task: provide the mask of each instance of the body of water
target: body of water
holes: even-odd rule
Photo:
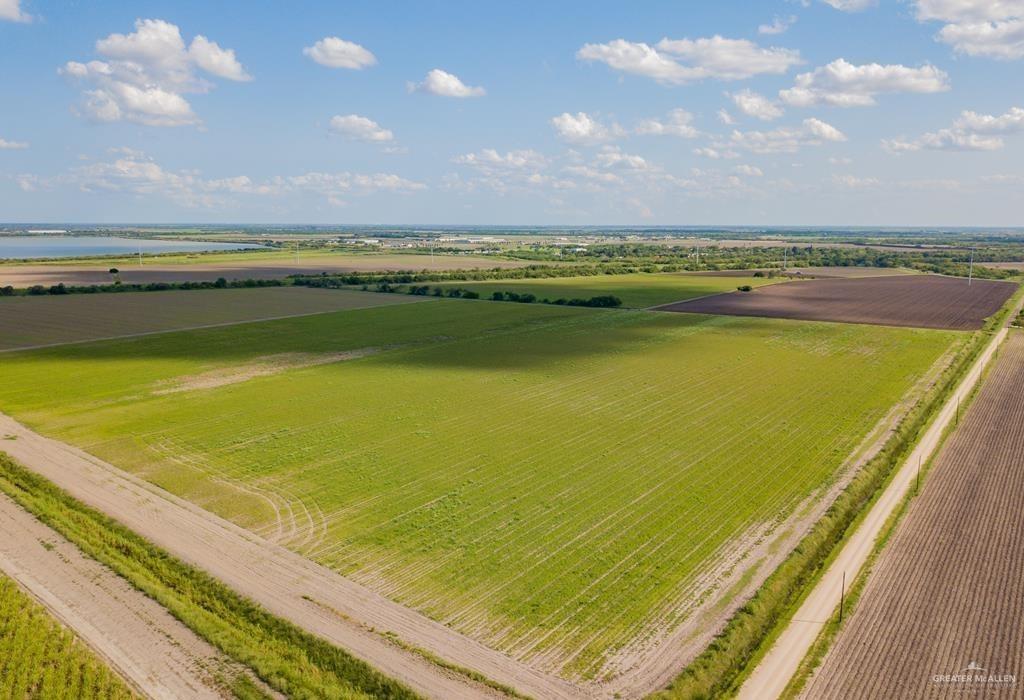
[[[141,250],[142,254],[171,253],[178,252],[182,253],[214,251],[256,249],[264,247],[258,245],[212,242],[141,239],[131,239],[113,236],[0,236],[0,259],[51,258],[69,258],[89,256],[137,254]]]

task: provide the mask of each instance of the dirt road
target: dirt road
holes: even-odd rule
[[[832,563],[768,653],[757,666],[738,694],[739,700],[764,700],[778,697],[794,674],[826,621],[833,615],[838,606],[844,579],[848,582],[854,579],[869,556],[886,521],[900,503],[915,480],[919,464],[927,460],[939,445],[943,432],[958,416],[960,403],[972,390],[1008,332],[1005,326],[995,334],[943,407],[934,421],[855,532],[850,536]]]
[[[257,536],[68,445],[39,435],[0,413],[0,435],[15,437],[4,441],[3,449],[20,463],[47,478],[83,502],[107,514],[164,549],[221,580],[231,588],[264,606],[267,610],[339,646],[424,695],[436,698],[504,697],[495,691],[439,666],[389,641],[384,635],[391,632],[408,645],[424,649],[448,661],[479,672],[526,695],[544,699],[581,698],[586,694],[574,685],[539,672],[336,574],[332,571]]]
[[[215,679],[215,675],[229,676],[241,672],[232,662],[186,627],[162,607],[105,566],[81,553],[76,546],[43,524],[5,495],[0,494],[0,570],[42,603],[53,615],[74,632],[139,692],[151,698],[218,698],[231,696]]]

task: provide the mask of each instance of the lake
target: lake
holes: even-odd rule
[[[113,236],[0,236],[0,259],[47,258],[68,258],[90,256],[137,254],[141,248],[142,254],[169,253],[178,252],[182,253],[214,251],[256,249],[264,247],[252,244],[144,239],[132,239]]]

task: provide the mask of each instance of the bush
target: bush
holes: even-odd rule
[[[743,285],[738,287],[737,286],[737,290],[741,292],[749,292],[753,289],[751,285]]]

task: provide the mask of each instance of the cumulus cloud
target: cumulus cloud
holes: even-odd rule
[[[338,115],[332,117],[329,124],[329,131],[341,135],[353,140],[381,143],[393,141],[394,137],[393,132],[382,127],[376,122],[368,118],[354,114]]]
[[[9,21],[25,23],[31,22],[33,18],[21,8],[20,0],[0,0],[0,21]]]
[[[426,185],[389,173],[362,174],[347,172],[334,173],[312,172],[290,176],[275,176],[262,181],[256,181],[245,175],[220,178],[205,178],[195,171],[172,171],[164,168],[144,154],[126,149],[115,149],[120,156],[112,161],[98,162],[75,168],[46,185],[62,184],[75,186],[84,191],[105,191],[166,198],[187,207],[213,207],[226,205],[231,197],[243,195],[277,197],[290,194],[313,193],[336,205],[343,204],[345,196],[363,196],[381,191],[398,192],[412,192],[425,189]]]
[[[806,146],[819,146],[827,142],[841,142],[846,140],[846,136],[832,125],[815,118],[804,119],[800,127],[784,127],[769,131],[733,131],[729,139],[724,145],[736,149],[746,150],[760,154],[789,153],[795,152]]]
[[[354,70],[359,70],[375,65],[377,60],[373,53],[356,43],[332,36],[321,39],[312,46],[303,48],[303,53],[317,63],[330,68],[342,68]]]
[[[59,73],[86,86],[80,111],[87,117],[103,122],[128,121],[151,126],[179,126],[200,123],[184,94],[208,92],[214,86],[196,71],[238,82],[252,80],[231,49],[224,49],[204,36],[198,34],[187,48],[177,26],[163,20],[141,19],[135,22],[135,32],[128,34],[112,34],[96,42],[96,51],[106,60],[91,60],[86,63],[70,61],[59,69]]]
[[[843,12],[859,12],[864,10],[877,4],[877,0],[821,0],[823,3]]]
[[[822,104],[841,107],[869,106],[876,104],[875,96],[884,93],[934,93],[949,90],[948,74],[929,64],[914,68],[898,64],[884,65],[875,63],[855,65],[841,58],[809,72],[796,76],[794,87],[780,91],[779,95],[783,102],[792,106],[804,107]]]
[[[693,115],[684,109],[678,108],[669,112],[666,118],[662,119],[651,118],[643,120],[636,126],[635,133],[642,135],[667,135],[685,138],[696,138],[700,132],[692,125]]]
[[[723,108],[718,110],[717,115],[719,121],[726,125],[734,125],[736,122],[733,116],[725,109]]]
[[[607,126],[585,112],[578,112],[574,114],[566,112],[554,117],[550,121],[559,137],[568,142],[579,144],[590,144],[610,140],[622,134],[622,128],[616,123]]]
[[[483,96],[487,93],[483,87],[472,87],[467,85],[457,76],[440,69],[432,69],[421,83],[409,83],[409,91],[417,91],[440,96],[458,98],[466,98]]]
[[[777,103],[754,91],[747,89],[730,95],[732,100],[739,111],[746,115],[766,121],[770,121],[781,117],[785,111]]]
[[[476,152],[459,155],[453,159],[456,163],[473,167],[486,172],[517,170],[534,170],[544,168],[549,161],[543,154],[531,149],[509,151],[504,154],[499,153],[496,149],[486,148]]]
[[[954,122],[952,127],[924,134],[913,140],[898,139],[884,140],[883,147],[890,152],[901,153],[925,150],[968,151],[990,151],[1002,149],[1006,143],[1002,136],[1024,132],[1024,108],[1014,107],[1002,115],[987,115],[965,110]]]
[[[796,15],[791,15],[784,18],[776,16],[771,23],[758,25],[758,33],[762,35],[776,35],[784,33],[797,21]]]
[[[916,17],[921,22],[936,21],[945,23],[937,34],[936,39],[951,46],[957,53],[1006,60],[1024,58],[1024,0],[916,0]]]
[[[199,68],[213,75],[235,81],[250,81],[252,78],[237,59],[233,50],[223,49],[217,44],[201,35],[197,35],[193,40],[189,48],[189,54],[191,58]]]
[[[602,44],[585,44],[576,54],[578,59],[590,62],[601,62],[618,71],[648,77],[664,84],[684,84],[711,78],[726,80],[739,80],[762,74],[781,74],[801,62],[798,51],[784,48],[763,48],[746,39],[729,39],[716,35],[710,38],[688,39],[663,39],[654,46],[639,42],[632,42],[621,39]]]
[[[877,187],[882,183],[877,178],[865,177],[860,177],[849,174],[838,174],[832,176],[832,182],[839,187],[846,189],[867,189]]]
[[[693,153],[696,155],[714,160],[725,159],[734,159],[739,157],[739,153],[731,149],[727,149],[708,147],[700,147],[694,149]]]
[[[0,137],[0,150],[20,150],[27,149],[30,145],[26,142],[10,141]]]
[[[738,174],[750,177],[763,177],[763,171],[758,167],[746,164],[741,164],[734,168],[735,172]]]

